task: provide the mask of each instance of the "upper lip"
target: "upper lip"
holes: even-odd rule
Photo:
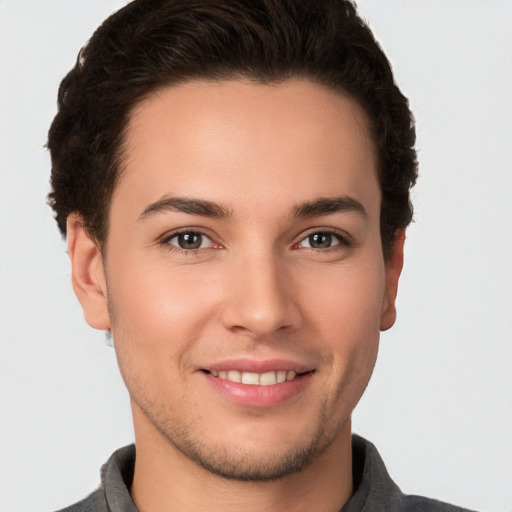
[[[287,371],[294,371],[298,374],[311,371],[315,368],[295,361],[282,359],[257,360],[244,358],[246,359],[232,359],[209,364],[201,368],[203,370],[212,371],[224,371],[235,370],[242,372],[263,373],[282,370]]]

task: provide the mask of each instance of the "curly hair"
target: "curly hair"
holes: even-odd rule
[[[364,21],[358,16],[353,2],[346,0],[135,0],[105,20],[79,54],[75,66],[61,82],[58,97],[58,111],[49,130],[48,146],[52,162],[50,204],[54,211],[59,228],[65,237],[67,216],[74,212],[81,214],[88,232],[101,246],[108,235],[108,214],[111,197],[122,168],[122,147],[129,115],[137,104],[160,88],[195,79],[222,80],[232,78],[246,79],[265,84],[277,83],[290,78],[305,78],[352,97],[368,114],[378,162],[378,176],[382,194],[380,226],[383,251],[387,259],[398,229],[407,226],[412,220],[410,189],[417,179],[414,121],[406,99],[395,83],[389,62]]]

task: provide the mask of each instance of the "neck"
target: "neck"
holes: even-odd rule
[[[136,457],[134,477],[131,489],[132,498],[139,512],[153,512],[165,510],[177,510],[191,512],[203,512],[221,509],[226,512],[248,509],[254,512],[276,512],[285,509],[290,512],[338,512],[349,499],[353,491],[350,421],[343,429],[328,448],[314,461],[302,470],[274,481],[246,482],[226,479],[210,473],[186,457],[153,428],[147,419],[134,417],[136,440]]]

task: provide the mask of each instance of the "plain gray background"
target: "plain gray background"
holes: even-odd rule
[[[381,349],[374,377],[354,416],[354,430],[375,442],[394,478],[406,492],[432,496],[478,510],[512,512],[512,0],[360,0],[359,5],[392,62],[396,78],[416,114],[421,178],[415,190],[416,222],[408,232],[405,268],[399,293],[398,325],[382,336]],[[72,291],[66,252],[45,202],[49,176],[49,158],[44,149],[46,133],[56,108],[58,82],[73,64],[78,51],[97,25],[110,13],[125,3],[119,0],[0,0],[0,313],[0,512],[58,509],[92,492],[99,482],[99,468],[114,449],[133,440],[127,393],[119,376],[113,350],[106,345],[104,335],[87,327]]]

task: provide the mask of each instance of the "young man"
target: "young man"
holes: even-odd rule
[[[104,22],[79,56],[76,66],[61,83],[58,113],[50,130],[48,145],[52,155],[52,203],[60,230],[67,236],[74,288],[90,326],[111,332],[119,365],[131,398],[136,444],[116,452],[102,470],[102,487],[69,511],[251,510],[274,511],[463,510],[425,498],[404,496],[390,479],[374,446],[351,434],[350,416],[369,380],[376,358],[380,331],[391,327],[395,319],[395,298],[402,265],[405,229],[413,216],[408,194],[417,177],[413,122],[406,100],[394,83],[389,64],[350,2],[331,0],[192,2],[142,0],[130,4]]]

